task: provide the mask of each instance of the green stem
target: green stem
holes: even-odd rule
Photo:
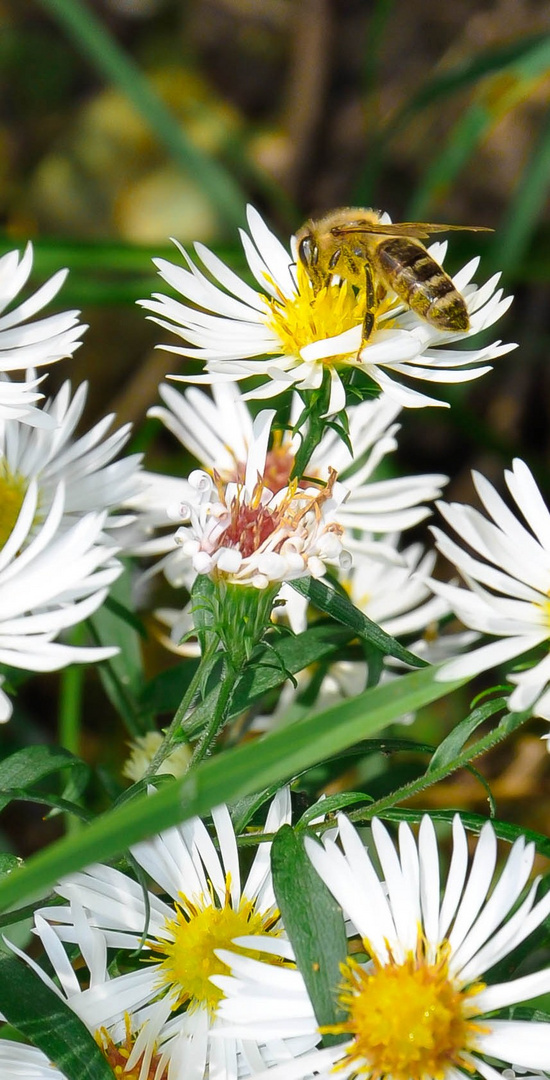
[[[301,478],[306,471],[306,467],[314,451],[320,442],[326,429],[326,413],[329,406],[330,396],[330,376],[328,370],[324,371],[322,386],[317,391],[307,391],[303,393],[304,408],[296,423],[294,431],[299,431],[301,438],[300,445],[296,453],[294,464],[290,479]]]
[[[82,666],[72,665],[61,672],[60,688],[59,721],[58,728],[60,745],[76,756],[79,756],[83,681],[84,681],[84,670]]]
[[[369,804],[368,808],[353,812],[349,815],[352,820],[360,821],[369,820],[399,803],[416,795],[460,769],[507,738],[511,732],[531,718],[531,712],[519,714],[513,724],[510,723],[512,714],[504,718],[496,729],[490,732],[460,754],[454,761],[426,773],[421,777],[402,786],[383,798]]]
[[[151,761],[143,777],[154,775],[164,760],[169,755],[178,739],[184,719],[203,680],[206,676],[212,661],[212,653],[208,652],[203,656],[176,711],[173,719],[165,734],[164,740]]]
[[[85,675],[84,668],[79,665],[73,665],[64,669],[61,674],[58,728],[59,744],[77,757],[80,752],[80,736],[82,717],[83,688]],[[63,817],[67,836],[77,832],[81,826],[79,819],[71,813],[65,813]],[[83,639],[82,627],[76,627],[70,638],[74,644],[80,644]]]
[[[242,672],[242,668],[235,669],[226,662],[224,676],[212,716],[208,724],[204,730],[196,746],[189,766],[190,770],[200,763],[211,748],[227,717],[235,687]]]

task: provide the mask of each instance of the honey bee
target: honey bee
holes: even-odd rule
[[[390,290],[419,316],[438,329],[453,332],[467,332],[470,324],[465,300],[455,287],[451,279],[420,241],[433,233],[455,230],[492,231],[483,227],[408,222],[393,224],[380,222],[381,212],[368,208],[342,208],[331,211],[317,220],[309,220],[297,231],[298,257],[309,275],[316,295],[336,274],[347,280],[352,286],[365,287],[366,299],[362,345],[368,340],[374,328],[376,309]]]

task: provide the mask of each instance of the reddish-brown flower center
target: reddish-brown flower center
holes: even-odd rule
[[[279,510],[272,511],[265,507],[258,507],[247,504],[242,504],[236,499],[231,508],[231,522],[218,539],[218,546],[238,548],[244,558],[250,557],[267,539],[278,528],[282,516]]]

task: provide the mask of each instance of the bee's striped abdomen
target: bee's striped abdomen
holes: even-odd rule
[[[418,314],[439,329],[450,331],[466,331],[469,327],[469,318],[464,300],[453,284],[452,280],[419,242],[405,237],[386,239],[377,246],[376,254],[380,270],[393,291]]]

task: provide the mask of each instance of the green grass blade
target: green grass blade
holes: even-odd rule
[[[174,116],[152,88],[148,80],[130,56],[128,56],[94,13],[82,0],[40,0],[41,5],[59,23],[98,72],[122,91],[175,161],[200,184],[224,223],[232,226],[242,224],[245,199],[244,195],[234,180],[220,164],[206,155],[190,140]]]
[[[550,113],[540,134],[530,159],[524,171],[514,196],[508,206],[504,219],[492,245],[491,259],[495,267],[507,272],[514,268],[526,254],[538,221],[542,214],[550,183]]]
[[[452,95],[473,85],[491,74],[506,70],[511,65],[539,58],[541,49],[545,54],[548,44],[548,35],[530,35],[518,41],[514,40],[496,48],[485,50],[473,57],[468,57],[449,69],[432,77],[395,112],[372,142],[363,174],[358,185],[355,199],[356,205],[370,205],[375,199],[378,178],[382,169],[388,144],[399,135],[422,110],[436,104],[442,105]]]
[[[429,167],[415,194],[408,210],[408,216],[412,219],[424,219],[433,204],[444,198],[460,172],[473,155],[480,142],[503,114],[528,98],[540,80],[550,69],[550,36],[546,36],[531,48],[500,69],[499,73],[483,83],[477,98],[461,116],[451,133],[446,145]]]
[[[290,581],[293,588],[302,595],[308,598],[313,605],[333,618],[338,622],[354,630],[358,635],[377,649],[384,655],[389,655],[412,667],[425,667],[426,662],[409,651],[351,603],[343,593],[338,592],[323,582],[310,577]]]
[[[450,683],[435,682],[436,669],[430,667],[407,675],[386,685],[376,687],[320,713],[205,761],[196,769],[179,780],[166,784],[152,796],[140,795],[98,818],[76,837],[67,837],[32,857],[26,866],[0,881],[0,909],[23,901],[35,892],[43,892],[61,877],[95,861],[104,861],[119,855],[131,845],[150,835],[195,815],[203,815],[220,802],[230,802],[277,782],[282,782],[386,727],[398,717],[445,696],[466,680]]]

